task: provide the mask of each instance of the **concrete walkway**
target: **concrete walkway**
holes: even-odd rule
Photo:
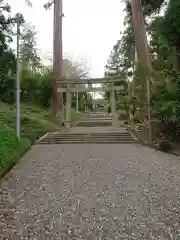
[[[27,153],[21,161],[5,178],[1,185],[1,195],[0,234],[6,239],[66,240],[70,239],[77,240],[135,239],[139,240],[154,239],[180,239],[180,158],[162,153],[143,146],[134,144],[104,145],[91,145],[93,144],[81,145],[76,145],[37,145],[33,147],[31,151]]]

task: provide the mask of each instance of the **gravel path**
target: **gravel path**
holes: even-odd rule
[[[32,149],[24,158],[6,177],[0,186],[1,196],[0,232],[6,239],[59,240],[81,240],[132,239],[143,240],[148,239],[173,240],[180,239],[180,158],[152,150],[140,145],[91,145],[85,144],[83,145],[52,145],[34,146]]]

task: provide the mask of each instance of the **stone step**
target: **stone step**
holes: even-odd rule
[[[97,115],[92,115],[88,117],[89,119],[98,118],[104,119],[105,118],[109,117],[109,115],[99,115],[95,114]]]
[[[109,140],[114,139],[131,139],[131,137],[129,136],[110,136],[112,137],[108,136],[72,136],[74,137],[70,136],[47,136],[46,139],[111,139]]]
[[[87,139],[110,139],[108,140],[115,139],[115,140],[118,139],[116,140],[121,139],[119,140],[124,139],[131,139],[131,136],[110,136],[112,137],[108,136],[80,136],[82,137],[76,136],[71,137],[73,136],[48,136],[45,138],[43,139],[84,139],[82,140]]]
[[[126,132],[114,132],[98,133],[62,133],[58,132],[60,133],[51,133],[45,136],[48,137],[60,137],[58,136],[65,137],[123,137],[130,136],[130,134]]]
[[[55,144],[72,143],[125,143],[123,144],[128,143],[134,143],[134,140],[132,139],[46,139],[42,140],[36,143],[39,144]]]
[[[81,121],[78,122],[80,123],[92,123],[92,124],[97,122],[101,123],[112,122],[112,119],[107,119],[103,121],[102,119],[96,119],[98,120],[94,119],[96,120],[92,119],[88,119],[88,120],[83,121],[85,120]]]
[[[79,140],[75,139],[77,140],[67,139],[68,140],[63,139],[55,140],[56,139],[53,139],[49,140],[44,140],[36,143],[39,144],[61,144],[80,143],[80,144],[85,143],[103,144],[123,144],[134,143],[134,140],[130,139],[125,140],[125,139],[120,140],[119,138],[119,140],[115,139],[117,140],[110,139],[112,140],[108,139],[94,139]]]
[[[126,132],[114,132],[98,133],[62,133],[58,132],[60,133],[51,133],[45,136],[48,137],[60,137],[58,136],[65,137],[123,137],[130,136],[130,134]]]
[[[103,121],[101,122],[106,121],[112,121],[112,118],[110,117],[106,117],[102,119],[103,118],[99,118],[98,117],[94,118],[89,118],[85,120],[88,121]]]
[[[81,127],[88,127],[103,126],[111,126],[112,124],[112,120],[109,120],[105,121],[83,121],[77,122],[76,126]]]
[[[128,132],[124,132],[120,133],[121,132],[117,133],[93,133],[87,134],[89,133],[79,134],[73,134],[51,133],[46,136],[38,141],[36,142],[39,144],[50,144],[77,143],[134,143],[134,141],[130,134]]]
[[[44,141],[110,141],[108,142],[113,141],[117,141],[115,142],[124,141],[122,142],[127,141],[132,141],[132,138],[128,137],[126,138],[122,137],[124,138],[92,138],[92,137],[90,138],[86,137],[88,138],[84,137],[86,138],[64,138],[58,137],[60,138],[45,138]]]

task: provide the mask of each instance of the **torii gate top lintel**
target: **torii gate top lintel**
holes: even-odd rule
[[[70,92],[105,92],[113,90],[114,91],[124,91],[124,81],[118,77],[107,77],[105,78],[91,78],[85,79],[71,78],[63,78],[63,80],[58,80],[57,83],[58,86],[57,89],[58,92],[66,92],[68,88]],[[110,84],[108,86],[104,86],[92,87],[92,84],[104,84],[102,83],[106,83]],[[113,83],[118,83],[121,85],[116,85]],[[82,86],[80,85],[88,85],[88,87]],[[76,85],[76,87],[70,85]]]
[[[62,80],[58,80],[57,83],[60,84],[92,84],[109,83],[122,83],[123,85],[124,81],[122,78],[118,77],[114,78],[110,77],[102,78],[89,78],[85,79],[75,78],[71,78],[63,77]]]

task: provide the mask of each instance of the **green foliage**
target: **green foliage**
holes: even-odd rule
[[[39,97],[38,97],[40,105],[44,107],[49,108],[51,104],[52,94],[52,77],[48,75],[46,75],[42,77],[41,78],[38,85],[39,90],[38,95],[39,93]]]
[[[36,116],[22,115],[21,120],[21,127],[22,125],[21,132],[21,136],[24,137],[29,138],[33,144],[37,139],[38,139],[45,134],[45,133],[54,131],[56,129],[57,125],[55,125],[55,124],[43,119],[35,117]]]
[[[164,140],[160,141],[160,142],[158,146],[158,149],[165,152],[168,152],[172,150],[172,145],[170,141],[168,140]]]
[[[59,119],[54,117],[46,110],[42,110],[42,109],[38,107],[25,105],[21,105],[21,124],[23,128],[30,126],[35,130],[36,126],[43,125],[45,126],[46,130],[51,130],[56,128],[59,122]],[[6,123],[10,128],[15,129],[16,111],[15,107],[11,106],[12,105],[1,104],[0,107],[0,123]],[[37,126],[37,132],[38,130],[39,126],[38,128]]]
[[[133,96],[132,98],[131,96],[130,102],[131,108],[131,112],[133,116],[136,116],[137,109],[140,105],[140,103],[137,98],[138,97]]]
[[[41,77],[35,74],[32,74],[31,72],[23,70],[21,73],[21,101],[26,102],[35,102],[37,103],[39,95],[39,78]]]
[[[177,0],[170,0],[168,4],[168,6],[166,12],[165,12],[161,27],[161,31],[164,36],[171,45],[176,46],[180,51],[179,35],[180,17],[179,11],[178,11],[180,7],[180,2]]]
[[[41,60],[38,51],[36,41],[36,35],[37,33],[34,27],[30,24],[24,23],[22,15],[21,17],[23,25],[20,32],[21,33],[20,48],[20,57],[21,71],[20,76],[21,98],[21,102],[26,103],[32,103],[40,106],[44,108],[49,108],[51,104],[52,100],[52,84],[53,80],[52,71],[52,67],[42,67]],[[11,48],[11,45],[13,33],[13,25],[17,20],[14,18],[5,16],[11,16],[11,10],[10,5],[6,4],[5,0],[0,0],[0,13],[1,17],[0,26],[0,93],[0,101],[11,104],[14,103],[16,91],[15,93],[16,57],[14,53]],[[78,78],[80,79],[86,76],[88,72],[82,64],[75,63],[68,59],[63,59],[62,73],[64,77]],[[91,96],[87,92],[79,94],[80,109],[84,110],[86,105],[87,106],[92,109]],[[77,96],[73,96],[74,100]],[[74,107],[76,103],[73,101]],[[64,96],[64,103],[65,101],[65,93]]]
[[[32,26],[29,24],[25,24],[24,23],[23,28],[21,35],[21,45],[20,49],[21,67],[22,69],[31,70],[37,70],[41,68],[41,60],[40,58],[37,50],[36,37],[37,32],[35,30],[34,26]]]
[[[162,120],[162,122],[166,123],[167,124],[171,122],[177,123],[178,125],[179,119],[179,107],[178,109],[180,99],[178,94],[179,90],[179,85],[180,79],[179,75],[174,73],[175,72],[169,72],[169,75],[166,75],[167,79],[167,81],[162,82],[157,85],[155,90],[152,93],[151,104],[152,102],[152,111],[154,116]]]
[[[166,5],[166,0],[155,0],[157,1],[151,0],[141,0],[141,1],[143,8],[144,15],[148,17],[150,16],[154,13],[158,13],[160,10],[162,6]],[[126,11],[130,12],[131,10],[131,5],[129,0],[127,0],[125,1],[126,5]]]
[[[13,130],[5,124],[0,123],[0,130],[1,128],[0,135],[0,178],[2,178],[13,166],[13,165],[17,163],[20,158],[24,153],[26,151],[30,148],[31,144],[28,138],[21,138],[20,142],[16,137],[15,132],[14,130]]]
[[[119,115],[119,120],[128,120],[128,114],[125,112],[120,112]]]
[[[35,141],[37,139],[44,135],[47,132],[54,131],[59,125],[59,120],[52,116],[47,110],[43,110],[37,107],[24,105],[21,106],[21,141],[18,140],[15,133],[15,124],[16,126],[15,117],[15,109],[12,105],[0,104],[0,177],[5,171],[18,161],[21,156]]]
[[[137,117],[137,108],[138,108],[140,104],[137,98],[136,97],[132,97],[126,96],[124,98],[124,108],[128,117],[128,119],[130,119],[130,115],[134,116],[133,117],[133,118],[136,117]]]
[[[1,121],[0,123],[0,178],[4,176],[6,173],[20,158],[24,152],[30,148],[30,143],[29,139],[25,138],[21,138],[21,140],[19,141],[15,134],[15,131],[6,124],[3,124]]]
[[[54,117],[48,110],[51,106],[52,92],[52,84],[53,80],[52,73],[52,67],[42,67],[41,60],[38,53],[36,43],[36,30],[30,25],[25,24],[22,32],[21,30],[20,52],[21,70],[20,74],[21,102],[21,141],[18,140],[15,133],[16,125],[15,97],[16,65],[16,57],[11,48],[11,45],[13,33],[13,25],[17,20],[14,18],[5,16],[11,16],[11,9],[5,0],[0,0],[0,13],[1,17],[0,26],[0,105],[0,177],[11,167],[15,164],[25,150],[27,150],[36,140],[46,133],[53,131],[59,126],[61,116],[58,118]],[[81,65],[76,66],[70,60],[64,59],[63,64],[63,75],[81,79],[83,77],[87,74]],[[81,109],[85,109],[85,105],[92,107],[91,99],[91,95],[86,93],[81,93],[79,96],[79,101]],[[80,118],[80,114],[74,112],[72,115],[72,120],[76,120]],[[21,15],[21,23],[23,22],[23,18]]]
[[[129,117],[130,111],[130,100],[128,96],[125,96],[124,99],[124,108],[126,112],[126,113]]]
[[[167,1],[163,0],[155,0],[157,1],[151,0],[142,0],[142,4],[144,8],[144,14],[149,15],[150,15],[155,12],[157,12],[161,9],[162,5]]]
[[[1,128],[0,135],[0,170],[5,167],[8,162],[14,160],[13,158],[15,157],[17,149],[19,146],[19,141],[16,136],[14,131],[6,125],[2,124],[0,124],[0,130]]]
[[[180,4],[180,0],[171,0],[167,1],[161,0],[142,0],[143,12],[145,19],[146,29],[148,32],[149,42],[150,58],[152,62],[154,82],[151,86],[151,112],[152,118],[156,118],[161,120],[163,126],[165,126],[167,135],[176,139],[180,133],[179,129],[180,127],[180,34],[179,30],[180,24],[180,13],[179,15]],[[146,99],[146,87],[145,74],[140,67],[136,58],[135,59],[134,36],[132,21],[131,5],[130,1],[125,1],[125,16],[124,23],[125,29],[121,34],[121,36],[114,46],[106,66],[106,74],[112,69],[116,69],[116,75],[122,76],[126,82],[132,80],[129,85],[131,98],[125,95],[124,102],[124,107],[127,113],[133,115],[135,119],[140,119],[145,118],[144,108]],[[107,99],[110,96],[106,95]]]

